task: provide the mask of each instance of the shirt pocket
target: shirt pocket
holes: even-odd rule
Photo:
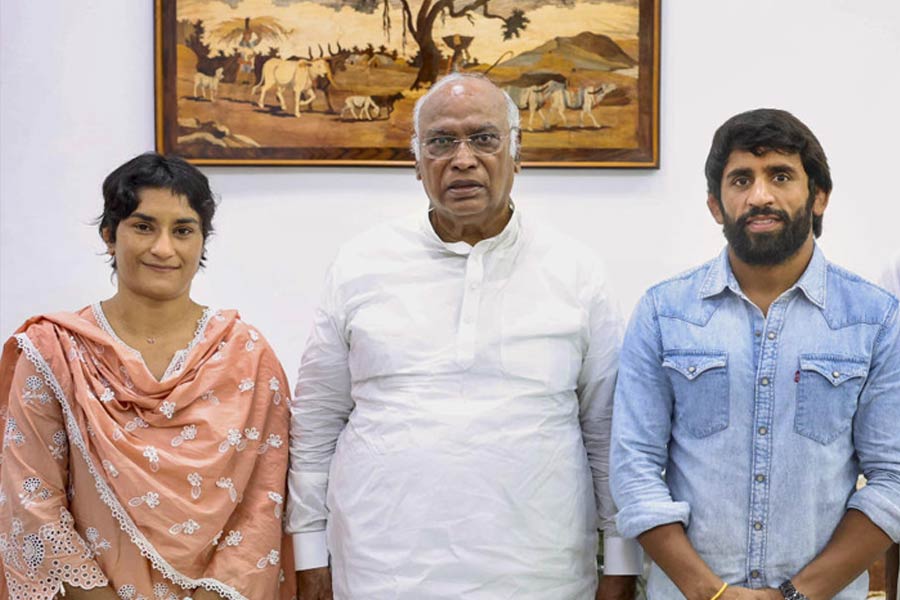
[[[719,351],[685,350],[671,350],[664,353],[662,365],[666,370],[674,392],[675,423],[695,438],[703,438],[725,429],[728,425],[730,413],[729,384],[727,366],[727,353]]]
[[[868,371],[866,358],[818,354],[802,354],[799,358],[799,376],[794,427],[795,432],[824,445],[830,444],[851,426],[857,403],[858,396]]]

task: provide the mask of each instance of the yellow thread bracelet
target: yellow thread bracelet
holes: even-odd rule
[[[722,586],[710,600],[718,600],[729,586],[728,582],[722,584]]]

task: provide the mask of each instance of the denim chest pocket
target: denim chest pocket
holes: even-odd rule
[[[696,438],[704,438],[728,427],[730,412],[729,385],[727,367],[727,353],[717,351],[672,350],[664,353],[662,365],[666,370],[675,395],[674,410],[675,423],[680,425],[687,433]]]
[[[868,372],[868,361],[864,358],[817,354],[802,354],[799,358],[799,376],[794,427],[795,432],[824,445],[829,444],[850,428],[857,404],[857,399]]]

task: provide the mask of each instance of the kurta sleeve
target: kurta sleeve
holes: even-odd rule
[[[291,456],[286,531],[294,536],[295,567],[300,570],[326,566],[328,562],[325,534],[327,515],[325,504],[330,463],[339,437],[354,406],[351,396],[351,382],[349,366],[349,340],[345,330],[346,320],[336,285],[336,267],[332,266],[327,278],[321,303],[315,314],[313,327],[301,363],[292,409],[290,448]]]
[[[592,473],[600,526],[604,534],[604,573],[615,575],[634,575],[642,572],[642,554],[636,540],[621,538],[615,527],[616,508],[611,497],[609,485],[609,456],[614,394],[618,364],[618,354],[622,336],[622,322],[619,313],[602,282],[596,282],[589,309],[589,340],[579,376],[578,389],[582,435]]]
[[[55,394],[31,360],[23,353],[18,356],[12,373],[0,373],[0,393],[9,394],[0,471],[0,547],[5,585],[12,600],[41,600],[54,598],[64,583],[76,588],[91,589],[108,585],[107,578],[93,558],[93,551],[76,530],[67,501],[69,445],[61,407]],[[13,368],[9,353],[16,352],[15,344],[8,344],[3,362],[6,371]]]

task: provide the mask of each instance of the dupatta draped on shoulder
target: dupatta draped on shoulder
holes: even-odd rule
[[[122,599],[178,600],[200,586],[230,599],[291,597],[294,588],[291,558],[282,531],[289,418],[286,378],[269,344],[233,310],[205,314],[189,347],[177,354],[162,381],[156,381],[138,353],[116,338],[96,304],[77,313],[61,313],[32,318],[6,343],[0,363],[0,410],[6,422],[0,478],[0,558],[11,598],[32,600],[54,598],[63,583],[87,589],[110,584]]]

